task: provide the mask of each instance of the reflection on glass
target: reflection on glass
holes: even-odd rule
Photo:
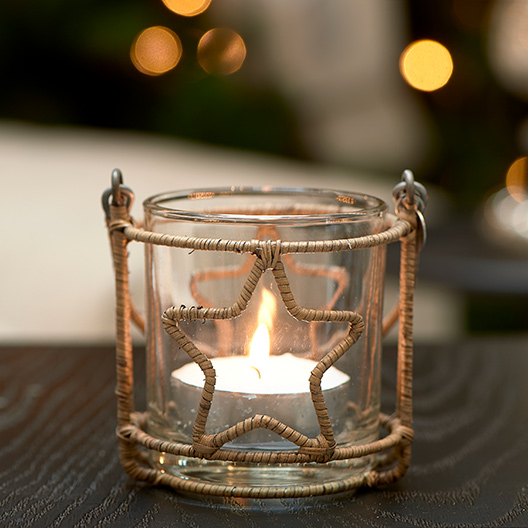
[[[205,33],[199,42],[198,47],[197,56],[199,64],[207,73],[219,75],[229,75],[239,70],[245,60],[246,54],[246,46],[241,36],[234,31],[228,28],[216,28]]]
[[[207,9],[211,2],[211,0],[162,0],[163,2],[170,10],[179,15],[190,17],[198,15],[202,13]]]
[[[402,75],[409,85],[417,89],[424,91],[434,91],[444,86],[449,80],[453,71],[453,62],[449,51],[441,44],[435,41],[429,40],[421,40],[412,43],[405,49],[400,58],[400,70]]]
[[[141,32],[136,38],[132,45],[130,54],[132,62],[139,71],[145,74],[153,76],[161,75],[174,68],[178,63],[182,54],[182,46],[179,38],[174,32],[167,28],[159,26],[148,28]]]

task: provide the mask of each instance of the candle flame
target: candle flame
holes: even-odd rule
[[[249,352],[249,360],[251,367],[257,374],[261,380],[266,370],[270,353],[270,339],[269,330],[273,325],[273,320],[276,310],[276,305],[275,296],[269,290],[265,289],[262,292],[262,299],[258,313],[258,326],[252,339]]]
[[[267,326],[262,322],[258,327],[252,339],[249,355],[251,365],[261,371],[261,364],[266,361],[269,356],[270,344],[269,332]]]
[[[277,307],[275,297],[269,290],[263,288],[262,295],[262,300],[259,308],[258,315],[258,324],[265,324],[268,329],[271,329],[273,325],[273,321]]]

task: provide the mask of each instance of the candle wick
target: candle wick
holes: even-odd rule
[[[250,367],[255,370],[257,373],[259,379],[262,379],[260,371],[257,367],[253,366]]]

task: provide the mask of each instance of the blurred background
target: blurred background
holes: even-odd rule
[[[338,188],[375,194],[387,200],[403,169],[410,168],[432,193],[428,210],[429,238],[422,257],[417,301],[416,332],[418,341],[448,341],[476,334],[526,331],[528,299],[528,202],[526,197],[528,138],[528,1],[519,0],[288,0],[111,0],[22,2],[5,0],[0,5],[0,176],[2,183],[0,219],[4,227],[1,263],[0,341],[7,343],[88,343],[113,341],[113,276],[99,197],[117,166],[139,201],[160,191],[216,185],[289,185]],[[131,247],[133,296],[142,304],[142,247]],[[395,299],[398,247],[389,251],[388,305]],[[133,215],[142,216],[139,203]]]

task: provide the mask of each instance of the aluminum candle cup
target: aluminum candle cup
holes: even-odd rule
[[[195,237],[205,240],[203,251],[146,243],[147,267],[147,432],[156,438],[196,446],[198,417],[205,418],[205,436],[229,431],[230,439],[218,447],[223,450],[260,453],[297,452],[302,438],[317,439],[326,423],[316,412],[316,408],[326,408],[336,446],[343,447],[369,443],[378,438],[380,387],[380,344],[385,245],[355,250],[314,252],[308,243],[305,251],[290,252],[287,244],[306,241],[331,241],[380,233],[387,229],[386,206],[381,200],[366,195],[309,189],[231,188],[161,194],[145,201],[145,230],[177,237]],[[331,461],[325,464],[299,463],[267,464],[216,459],[212,448],[197,458],[151,451],[151,461],[154,467],[184,479],[211,484],[260,487],[274,485],[315,485],[353,477],[373,467],[373,456]],[[365,326],[357,343],[343,346],[348,338],[350,313],[357,314]],[[256,251],[217,250],[225,240],[245,242]],[[319,381],[324,403],[314,397]],[[203,405],[203,394],[213,395],[210,403]],[[329,360],[335,350],[340,350],[338,359]],[[269,247],[270,255],[261,254]]]

